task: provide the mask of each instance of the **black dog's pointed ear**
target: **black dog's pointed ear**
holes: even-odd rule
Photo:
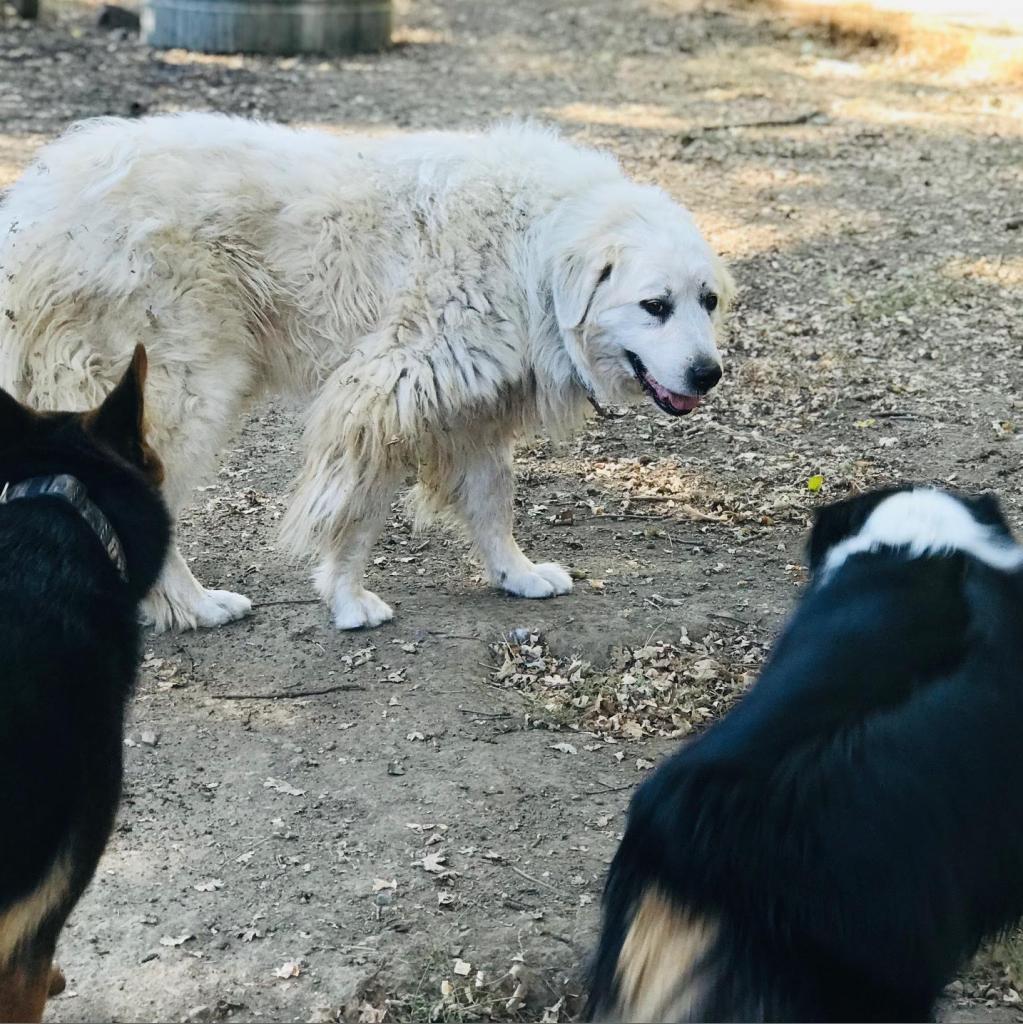
[[[1007,531],[1008,527],[998,498],[993,492],[986,492],[971,498],[966,499],[971,511],[978,522],[988,525],[998,527]]]
[[[847,500],[819,508],[815,511],[814,520],[807,547],[808,562],[811,574],[815,573],[823,562],[829,551],[852,532],[852,506]]]
[[[26,430],[34,418],[34,414],[0,387],[0,443],[13,439],[18,440],[22,439]]]
[[[141,463],[144,440],[144,388],[148,365],[146,352],[142,344],[137,344],[132,359],[121,380],[88,419],[92,434],[137,465]]]

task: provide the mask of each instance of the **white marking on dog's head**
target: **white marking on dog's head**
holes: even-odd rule
[[[821,576],[825,578],[837,570],[851,556],[887,548],[903,548],[911,558],[962,552],[1000,571],[1012,571],[1023,567],[1023,549],[998,527],[979,521],[964,502],[949,494],[933,488],[916,488],[897,492],[886,498],[872,511],[858,532],[835,545],[826,555]]]
[[[571,205],[559,222],[553,243],[557,256],[553,278],[554,305],[559,327],[582,381],[595,394],[609,401],[644,392],[663,410],[676,416],[691,411],[721,376],[721,362],[716,343],[717,328],[735,289],[730,275],[706,242],[688,213],[658,189],[625,182],[595,188]]]

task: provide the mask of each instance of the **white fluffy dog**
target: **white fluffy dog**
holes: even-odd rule
[[[166,466],[166,497],[173,510],[185,504],[252,400],[267,389],[311,395],[305,462],[283,532],[291,547],[323,556],[314,578],[340,629],[374,626],[393,617],[389,605],[364,587],[364,569],[397,489],[413,474],[425,509],[453,511],[469,532],[491,583],[521,597],[546,598],[571,590],[570,576],[558,564],[530,562],[513,538],[512,442],[525,431],[566,429],[594,401],[619,401],[644,392],[669,415],[689,412],[722,375],[714,334],[732,288],[730,278],[686,212],[659,189],[630,183],[612,157],[575,146],[538,127],[503,127],[479,135],[423,134],[380,139],[337,136],[196,113],[135,120],[86,121],[45,149],[0,205],[0,385],[40,409],[90,408],[120,376],[137,342],[145,342],[151,363],[146,398],[151,440]],[[248,613],[250,602],[238,594],[203,589],[175,549],[147,608],[157,628],[217,625]]]

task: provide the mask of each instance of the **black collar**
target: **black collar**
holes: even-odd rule
[[[91,528],[102,543],[123,581],[127,581],[126,559],[122,545],[111,523],[98,506],[89,499],[85,486],[76,477],[66,474],[33,477],[13,484],[7,483],[0,492],[0,505],[16,500],[44,497],[56,497],[65,500],[75,509]]]

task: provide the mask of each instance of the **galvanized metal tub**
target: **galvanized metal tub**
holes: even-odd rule
[[[253,53],[287,55],[305,53],[338,54],[379,51],[390,45],[393,13],[391,0],[144,0],[141,15],[141,33],[143,41],[154,47],[181,48],[210,53]]]

